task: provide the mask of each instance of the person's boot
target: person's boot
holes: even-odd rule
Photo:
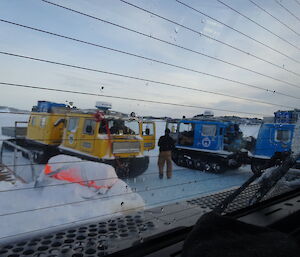
[[[163,179],[163,174],[159,173],[159,178],[162,179]]]

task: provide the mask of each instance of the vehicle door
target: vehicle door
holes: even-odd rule
[[[144,143],[144,149],[145,151],[149,151],[154,149],[156,144],[156,129],[155,122],[151,121],[143,121],[142,124],[142,135]]]
[[[178,124],[178,145],[184,146],[187,147],[191,147],[195,146],[195,137],[197,137],[197,133],[198,125],[196,126],[196,123],[187,121],[183,121]],[[196,131],[195,129],[196,128]]]
[[[67,147],[75,149],[79,147],[78,137],[77,133],[79,125],[79,118],[77,117],[69,117],[67,120],[67,124],[65,129],[65,133],[64,133],[62,145]],[[80,133],[79,134],[80,136]]]
[[[95,142],[98,132],[94,131],[96,130],[96,121],[92,118],[85,118],[83,122],[83,128],[80,141],[80,148],[83,152],[92,153],[94,149]]]
[[[214,124],[205,123],[201,124],[201,129],[197,130],[199,131],[198,147],[202,148],[200,149],[211,150],[220,150],[219,138],[218,131],[218,126],[215,124]]]
[[[272,133],[271,139],[272,143],[274,146],[274,151],[277,152],[281,152],[290,151],[291,147],[292,138],[293,130],[292,126],[288,125],[278,125],[273,128]]]

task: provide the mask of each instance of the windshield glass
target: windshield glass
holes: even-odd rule
[[[132,0],[110,1],[55,0],[39,1],[0,0],[0,11],[0,225],[0,256],[42,256],[51,254],[59,256],[102,256],[141,243],[163,231],[194,225],[201,215],[214,209],[227,193],[257,175],[248,188],[251,192],[264,185],[270,195],[280,194],[300,186],[299,126],[300,114],[300,0],[251,1],[231,0]],[[271,174],[275,168],[286,167],[289,159],[289,170],[277,176]],[[4,248],[5,244],[23,240],[27,243],[16,248]],[[40,241],[26,241],[40,235]],[[235,202],[228,209],[242,206]],[[58,231],[65,234],[49,235]],[[243,206],[252,204],[248,199]],[[220,193],[220,197],[209,198]],[[274,183],[267,183],[270,177]]]
[[[176,133],[177,131],[178,123],[168,122],[167,124],[167,128],[169,128],[171,133]]]
[[[139,135],[139,122],[137,121],[111,120],[110,119],[109,124],[110,133],[114,135]]]

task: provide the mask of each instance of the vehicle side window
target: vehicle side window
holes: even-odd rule
[[[46,124],[46,120],[47,118],[46,117],[42,117],[40,120],[40,127],[43,128],[44,128]]]
[[[143,135],[150,136],[154,135],[154,127],[152,123],[143,123]]]
[[[289,142],[291,138],[291,131],[289,130],[276,130],[275,135],[275,140],[281,142]]]
[[[32,116],[31,119],[31,125],[34,126],[36,125],[36,117]]]
[[[193,123],[180,123],[179,128],[179,144],[188,146],[192,146],[194,142],[194,134],[195,124]]]
[[[216,136],[217,128],[217,126],[215,125],[202,125],[202,130],[201,135],[204,136]]]
[[[169,128],[171,133],[176,133],[177,131],[178,124],[176,123],[168,123],[167,126],[167,128]]]
[[[69,118],[67,127],[67,131],[71,132],[75,132],[77,129],[79,118]]]
[[[99,134],[107,134],[107,125],[108,121],[104,120],[103,119],[100,123],[99,130]]]
[[[219,134],[222,135],[223,135],[223,128],[220,128],[220,130]]]
[[[85,134],[92,135],[94,134],[95,126],[96,123],[95,120],[90,119],[86,119],[84,123],[83,133]]]

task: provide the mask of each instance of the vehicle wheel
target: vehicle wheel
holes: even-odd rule
[[[212,163],[211,168],[212,166],[212,170],[216,173],[222,173],[224,170],[221,164],[219,163]]]
[[[23,152],[20,153],[22,153],[22,157],[29,159],[27,158],[29,157],[27,153]]]
[[[262,172],[262,170],[266,168],[266,163],[267,165],[266,161],[258,159],[253,158],[251,161],[251,169],[254,174],[257,174]]]
[[[134,178],[144,173],[147,169],[149,165],[149,157],[145,156],[145,158],[140,158],[142,159],[137,158],[133,158],[129,160],[118,160],[118,171],[117,173],[118,177],[123,178]]]
[[[204,171],[207,172],[211,172],[212,171],[212,167],[210,163],[205,163],[204,166]]]
[[[172,152],[172,160],[177,166],[178,164],[178,159],[179,157],[177,152]]]
[[[188,168],[193,169],[194,167],[194,161],[191,159],[186,159],[186,164]]]
[[[231,169],[237,169],[241,167],[242,165],[242,163],[234,159],[230,159],[229,161],[228,159],[228,167]]]
[[[32,153],[33,157],[33,161],[36,163],[40,163],[41,161],[41,154],[38,152],[34,152]]]
[[[197,170],[201,170],[201,172],[204,168],[202,167],[204,166],[202,162],[200,160],[196,160],[194,164],[194,165]]]
[[[235,169],[237,169],[241,167],[242,165],[242,164],[238,162],[237,164],[230,167],[230,168]]]
[[[186,161],[184,157],[180,155],[178,157],[178,164],[176,165],[184,167],[186,166]]]

